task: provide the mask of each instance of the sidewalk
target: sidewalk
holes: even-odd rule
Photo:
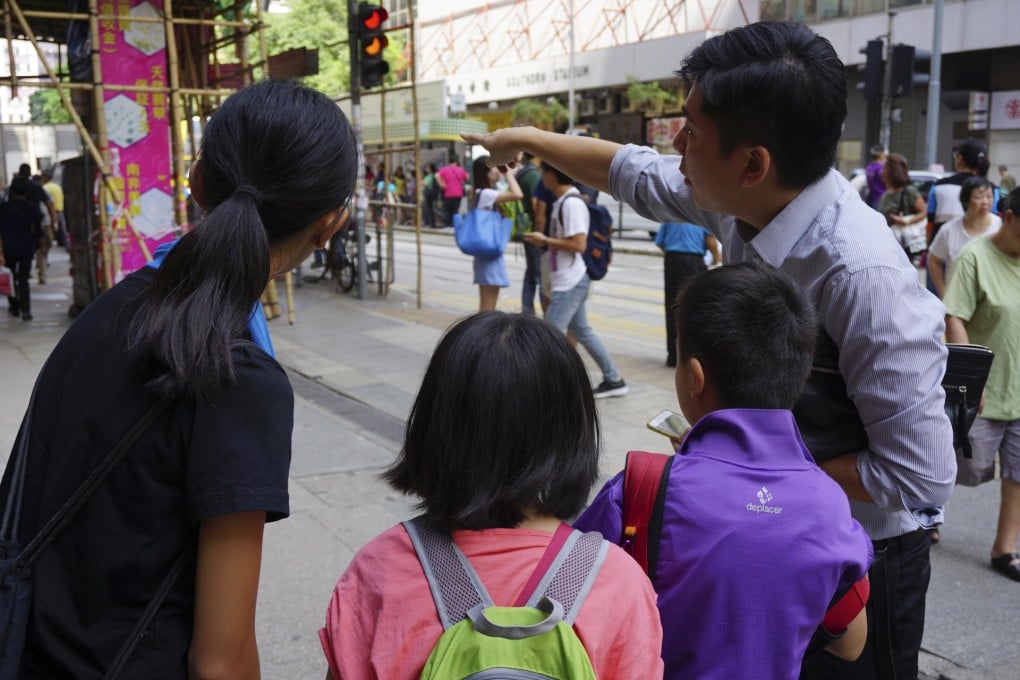
[[[289,372],[296,396],[293,464],[291,471],[291,518],[267,526],[257,626],[265,678],[323,677],[325,668],[316,634],[334,583],[357,549],[373,536],[414,513],[413,507],[379,480],[377,474],[392,461],[400,447],[405,419],[431,352],[444,329],[457,318],[455,313],[435,306],[417,310],[413,301],[395,290],[386,300],[371,294],[366,301],[335,293],[332,284],[307,284],[295,290],[296,325],[288,326],[284,316],[270,324],[279,360]],[[927,631],[922,666],[926,678],[957,680],[1015,678],[1020,661],[1012,626],[1017,589],[985,567],[986,533],[993,532],[998,490],[989,485],[978,489],[959,489],[941,544],[933,552],[933,578],[928,605]],[[0,321],[0,355],[5,387],[0,398],[0,459],[7,459],[37,371],[69,323],[70,283],[64,251],[53,251],[49,285],[32,287],[34,322],[24,322],[4,314]],[[657,362],[616,356],[632,392],[627,397],[599,401],[605,437],[602,471],[608,476],[621,468],[627,449],[667,450],[667,440],[645,429],[646,420],[663,408],[676,408],[672,373]],[[971,524],[982,527],[981,534],[966,530]]]

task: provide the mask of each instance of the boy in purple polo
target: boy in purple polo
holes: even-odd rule
[[[785,275],[760,264],[745,263],[712,270],[692,279],[676,299],[677,352],[676,394],[687,421],[694,423],[671,462],[654,585],[663,626],[663,655],[667,678],[728,679],[753,676],[775,680],[795,680],[800,675],[801,660],[831,602],[866,574],[873,558],[873,546],[863,528],[851,517],[847,497],[838,484],[817,466],[802,441],[790,409],[800,396],[813,359],[816,322],[811,305]],[[596,530],[615,542],[622,536],[623,473],[609,481],[573,526],[582,530]],[[867,624],[863,610],[846,635],[821,652],[855,659],[863,647]]]

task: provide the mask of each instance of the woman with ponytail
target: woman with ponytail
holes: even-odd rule
[[[90,474],[133,429],[141,432],[89,499],[34,563],[31,612],[19,678],[100,678],[119,665],[123,678],[258,678],[259,663],[254,624],[264,523],[286,517],[294,395],[282,367],[276,362],[258,300],[269,279],[296,266],[344,226],[356,180],[358,158],[354,136],[345,115],[327,97],[294,82],[266,80],[232,95],[211,118],[190,177],[193,197],[206,214],[198,226],[169,247],[158,249],[155,260],[102,295],[71,326],[42,369],[14,450],[24,452],[24,482],[13,485],[13,464],[8,465],[0,492],[0,503],[19,498],[18,543],[27,544]],[[161,588],[169,590],[141,634],[133,631]],[[141,641],[125,653],[127,638]]]

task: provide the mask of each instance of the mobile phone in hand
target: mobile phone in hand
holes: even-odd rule
[[[647,422],[647,427],[656,432],[673,439],[679,439],[690,427],[685,418],[680,414],[668,410],[664,410]]]

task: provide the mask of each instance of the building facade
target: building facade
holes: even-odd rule
[[[934,0],[700,0],[696,2],[663,2],[659,0],[489,0],[451,0],[445,3],[421,3],[418,21],[418,70],[420,80],[445,79],[448,93],[464,98],[470,115],[486,121],[492,128],[509,124],[512,105],[521,98],[556,99],[566,105],[574,93],[574,121],[616,141],[645,143],[665,149],[680,124],[678,113],[684,95],[674,74],[683,56],[704,39],[734,27],[762,19],[803,21],[830,40],[845,63],[850,81],[849,114],[839,152],[839,167],[847,172],[863,163],[867,147],[879,140],[881,107],[870,106],[856,86],[863,81],[864,45],[877,38],[930,52],[933,42]],[[1020,24],[1020,3],[1013,0],[944,0],[942,76],[936,161],[949,167],[953,142],[972,135],[988,142],[992,164],[1020,165],[1020,69],[1020,37],[1013,28]],[[892,101],[889,149],[905,154],[913,167],[923,167],[928,87],[920,84],[908,95]],[[656,82],[676,99],[654,109],[640,108],[628,101],[627,87],[632,82]],[[919,59],[917,70],[927,73],[928,64]]]

